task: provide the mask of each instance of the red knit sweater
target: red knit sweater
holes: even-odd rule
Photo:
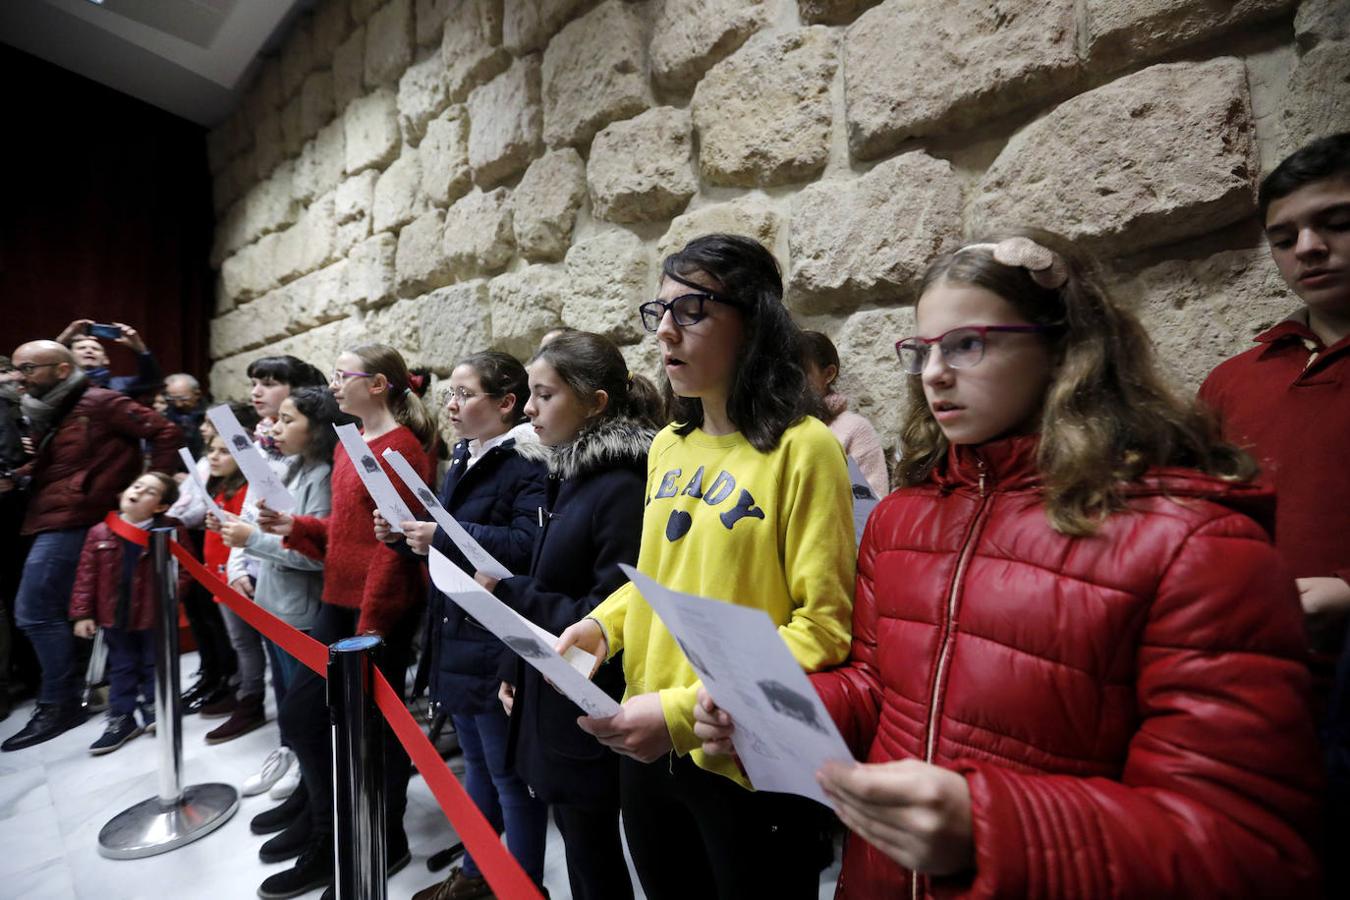
[[[332,501],[329,518],[296,516],[293,531],[283,542],[286,547],[325,562],[323,602],[360,610],[357,633],[387,634],[425,594],[425,578],[419,560],[400,555],[375,539],[373,528],[374,503],[345,452],[339,449],[335,454],[331,479]],[[412,510],[421,506],[381,456],[387,448],[401,452],[426,483],[434,479],[434,460],[424,452],[411,430],[402,426],[368,444]]]
[[[1277,497],[1275,543],[1295,577],[1339,577],[1350,583],[1350,471],[1345,464],[1346,447],[1350,445],[1350,337],[1327,348],[1306,325],[1292,318],[1280,323],[1255,338],[1260,345],[1219,365],[1209,376],[1200,390],[1200,398],[1219,414],[1227,437],[1250,451],[1261,463],[1264,477],[1274,483]]]

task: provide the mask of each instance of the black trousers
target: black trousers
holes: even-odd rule
[[[313,835],[331,835],[333,827],[332,745],[326,681],[303,666],[289,687],[279,714],[279,724],[296,756],[308,795]],[[410,760],[390,729],[385,726],[385,767],[386,827],[391,833],[401,828],[411,767]],[[387,637],[379,667],[396,692],[403,695],[414,616],[408,616],[394,633]],[[359,611],[324,603],[321,608],[310,635],[325,646],[354,635]]]
[[[554,820],[564,840],[568,874],[573,900],[632,900],[633,892],[619,831],[619,809],[615,806],[593,807],[556,803],[553,807]]]
[[[237,672],[238,666],[235,652],[231,644],[224,619],[219,606],[205,587],[193,578],[181,601],[194,641],[198,648],[202,680],[207,683],[230,678]],[[193,531],[191,535],[195,545],[190,549],[198,559],[201,555],[201,532]]]
[[[688,758],[672,754],[646,765],[625,757],[620,764],[621,805],[627,842],[642,886],[649,900],[712,896],[725,900],[752,897],[772,897],[776,900],[814,900],[819,894],[819,874],[829,861],[831,851],[828,838],[829,811],[813,801],[792,795],[750,791],[722,776],[701,770]]]

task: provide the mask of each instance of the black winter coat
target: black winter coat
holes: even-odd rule
[[[655,432],[628,419],[609,420],[582,433],[572,444],[559,448],[550,463],[548,503],[529,574],[499,581],[495,596],[538,625],[556,634],[585,616],[627,580],[618,564],[636,564],[641,539],[647,453]],[[575,720],[586,713],[546,683],[537,671],[513,655],[502,677],[516,686],[508,749],[508,761],[544,802],[597,806],[618,804],[618,756],[580,729]],[[621,654],[602,665],[593,680],[617,701],[625,691]]]
[[[513,572],[527,572],[538,528],[539,508],[544,505],[548,450],[535,443],[518,443],[512,438],[490,449],[467,470],[468,442],[457,443],[439,495],[442,505],[496,559]],[[501,641],[466,615],[461,607],[432,587],[429,596],[429,624],[426,643],[429,653],[429,696],[439,711],[455,715],[471,715],[501,709],[497,695],[501,665],[509,651]],[[438,527],[432,546],[472,575],[475,569]]]

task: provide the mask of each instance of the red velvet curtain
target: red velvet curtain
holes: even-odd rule
[[[70,320],[81,317],[124,322],[139,330],[165,372],[186,371],[204,378],[208,368],[208,336],[213,280],[208,264],[213,224],[204,128],[9,47],[0,45],[0,82],[6,85],[4,136],[0,143],[4,188],[0,196],[0,353],[10,354],[24,340],[55,337]],[[134,372],[133,358],[121,346],[108,344],[114,375]]]

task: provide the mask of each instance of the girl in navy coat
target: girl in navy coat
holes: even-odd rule
[[[488,350],[463,359],[452,372],[446,413],[459,438],[439,495],[440,502],[491,555],[513,572],[527,571],[538,528],[539,507],[543,506],[547,451],[539,445],[522,411],[529,394],[524,366],[506,353]],[[496,698],[500,670],[509,652],[502,642],[467,616],[460,607],[433,588],[430,597],[426,640],[433,710],[450,715],[464,756],[466,791],[499,833],[505,831],[507,845],[526,873],[542,885],[548,811],[506,762],[507,719]],[[402,522],[403,542],[376,513],[376,535],[404,550],[424,556],[432,546],[472,574],[474,569],[435,522]],[[482,875],[468,853],[458,874],[477,883]]]

